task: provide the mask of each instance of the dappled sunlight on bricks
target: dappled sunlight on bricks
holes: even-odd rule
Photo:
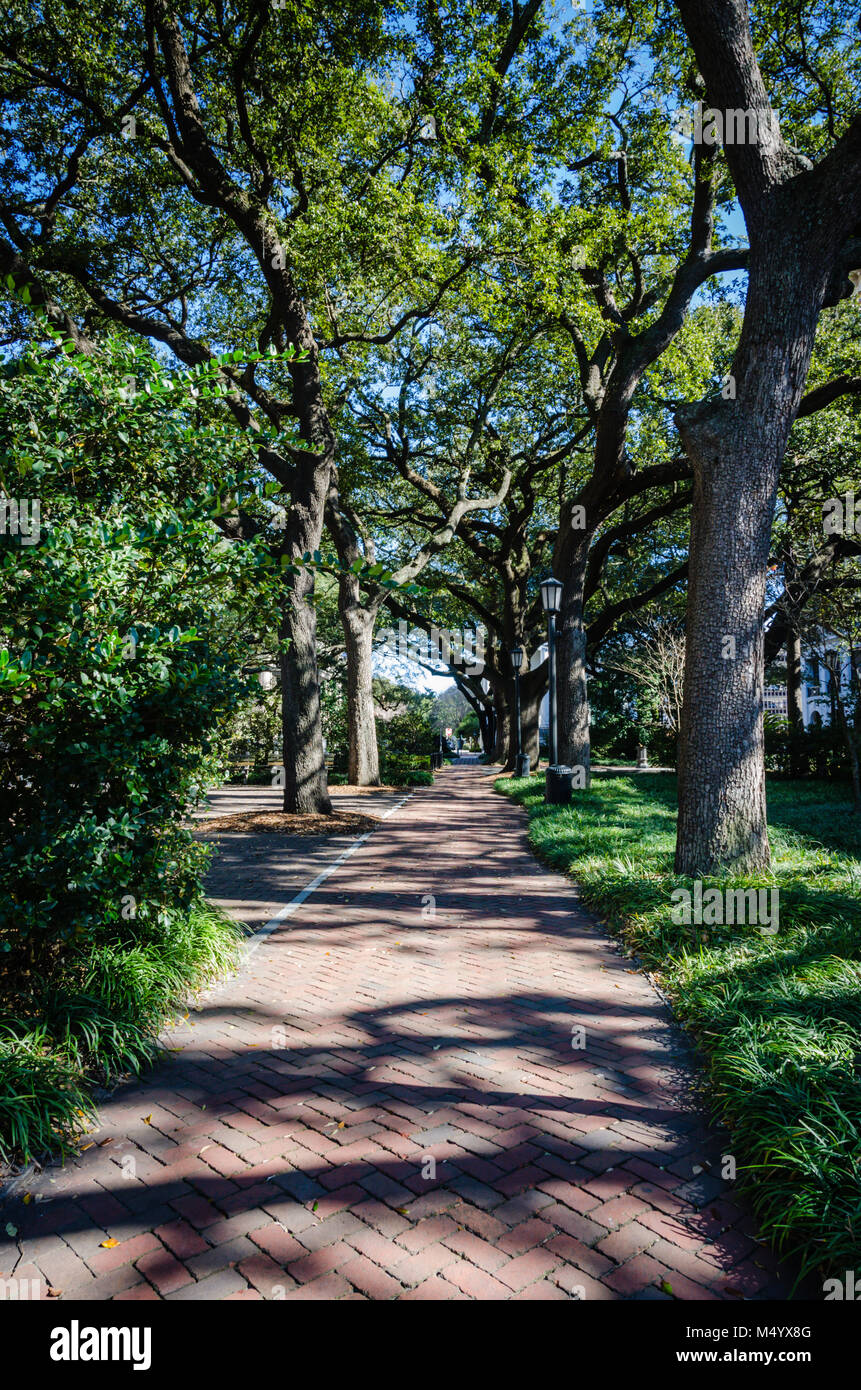
[[[91,1146],[65,1169],[51,1169],[28,1185],[40,1199],[26,1208],[10,1197],[22,1258],[71,1297],[140,1298],[479,1299],[787,1296],[791,1281],[749,1235],[745,1210],[719,1175],[723,1138],[709,1130],[690,1102],[688,1051],[654,990],[580,909],[571,885],[540,867],[528,851],[520,810],[494,794],[485,776],[457,768],[411,799],[249,957],[242,975],[217,987],[172,1028],[159,1070],[106,1098]],[[259,872],[235,846],[229,880],[222,861],[219,892],[236,904],[243,900],[242,876]],[[268,867],[246,902],[251,922],[273,883]],[[436,917],[421,918],[424,894],[434,894]],[[571,1047],[575,1026],[585,1027],[586,1047]]]

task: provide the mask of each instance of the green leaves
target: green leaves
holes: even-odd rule
[[[195,894],[205,856],[182,826],[188,807],[217,771],[218,731],[244,692],[237,673],[248,638],[247,595],[266,576],[252,547],[222,547],[211,519],[216,487],[185,504],[171,493],[186,460],[186,437],[175,425],[186,406],[176,394],[153,411],[143,393],[128,413],[116,390],[132,360],[139,374],[151,368],[145,352],[120,349],[80,372],[63,358],[28,354],[0,394],[0,451],[9,495],[22,495],[22,464],[37,463],[44,522],[40,544],[29,549],[0,544],[0,742],[15,754],[4,770],[4,816],[0,825],[0,943],[12,982],[48,954],[65,965],[87,947],[128,932],[118,906],[129,893],[138,904],[132,930],[141,936],[179,920]],[[249,506],[261,506],[258,480],[240,481],[234,432],[228,478]],[[36,416],[43,423],[39,442],[20,430],[20,420]],[[202,427],[201,442],[210,446],[228,435]]]

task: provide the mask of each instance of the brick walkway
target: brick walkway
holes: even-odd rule
[[[685,1103],[685,1047],[650,984],[579,910],[571,884],[537,865],[528,850],[521,810],[496,794],[484,767],[443,770],[434,789],[417,791],[248,957],[243,973],[206,997],[166,1041],[171,1050],[161,1068],[106,1099],[92,1143],[72,1165],[17,1184],[0,1218],[0,1274],[46,1281],[67,1299],[191,1299],[562,1299],[787,1297],[773,1257],[753,1241],[748,1219],[720,1174],[721,1141]],[[235,903],[254,869],[236,862]]]

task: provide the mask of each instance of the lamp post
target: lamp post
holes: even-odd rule
[[[528,777],[530,773],[530,758],[522,752],[521,706],[520,695],[520,673],[524,653],[522,648],[516,645],[508,651],[514,677],[515,703],[516,750],[515,774],[518,777]]]
[[[540,586],[543,609],[547,615],[548,627],[548,678],[549,700],[549,765],[546,773],[545,800],[553,804],[567,804],[571,798],[573,768],[558,764],[558,734],[556,668],[556,615],[560,610],[563,587],[562,583],[552,577],[544,580]]]

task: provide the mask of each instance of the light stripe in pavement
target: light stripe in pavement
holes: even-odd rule
[[[375,827],[360,836],[298,893],[271,919],[255,931],[245,944],[244,949],[245,960],[253,953],[267,936],[273,932],[282,922],[292,916],[316,889],[338,869],[354,852],[374,834],[379,827]],[[380,823],[387,819],[404,804],[414,794],[410,792],[383,814],[380,818]]]

